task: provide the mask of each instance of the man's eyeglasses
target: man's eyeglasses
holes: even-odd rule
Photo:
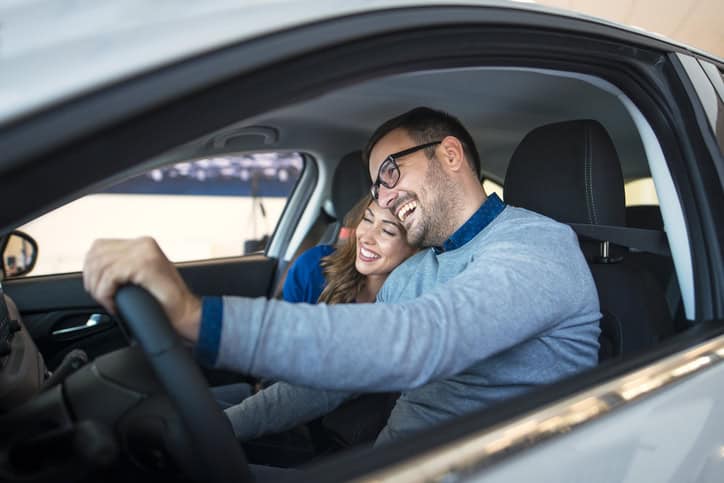
[[[441,141],[436,141],[412,147],[390,155],[386,158],[380,166],[377,177],[371,187],[371,195],[376,200],[378,199],[380,186],[384,186],[389,189],[393,188],[398,183],[400,176],[400,169],[396,160],[400,158],[421,150],[441,143]]]

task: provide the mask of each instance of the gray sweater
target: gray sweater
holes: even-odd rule
[[[520,208],[506,207],[495,219],[463,245],[449,251],[424,250],[406,261],[390,275],[378,296],[378,304],[320,305],[294,304],[263,299],[224,298],[221,324],[202,319],[201,339],[218,341],[218,351],[207,352],[216,366],[283,381],[272,391],[264,391],[227,412],[241,438],[280,430],[333,409],[354,392],[395,391],[403,392],[376,443],[404,436],[455,416],[487,407],[539,385],[550,383],[596,364],[600,317],[596,287],[572,229],[548,218]],[[291,410],[274,413],[286,405]]]

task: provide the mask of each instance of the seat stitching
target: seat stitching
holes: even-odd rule
[[[590,192],[592,209],[593,217],[593,224],[599,224],[599,219],[596,206],[595,197],[595,192],[593,188],[593,169],[592,165],[593,163],[592,159],[593,155],[591,147],[591,143],[590,138],[591,136],[590,129],[587,125],[585,130],[586,134],[586,142],[587,156],[589,160],[589,166],[590,174],[589,172]]]
[[[589,224],[594,224],[592,214],[592,198],[590,176],[590,161],[588,141],[588,130],[584,125],[584,184],[586,196],[586,205]]]

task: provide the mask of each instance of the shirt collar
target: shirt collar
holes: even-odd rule
[[[474,214],[449,238],[445,241],[441,247],[432,247],[436,254],[456,249],[464,245],[471,240],[495,219],[504,209],[505,205],[495,193],[492,193]]]

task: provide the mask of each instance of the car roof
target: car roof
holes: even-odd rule
[[[602,87],[602,83],[584,75],[562,71],[498,66],[434,69],[384,76],[349,85],[248,119],[178,147],[171,158],[167,152],[158,163],[222,155],[229,150],[229,143],[241,151],[285,150],[312,153],[315,158],[332,166],[350,151],[364,147],[373,129],[383,121],[417,106],[424,105],[452,113],[462,121],[473,137],[482,162],[481,176],[502,185],[511,155],[525,135],[533,129],[542,125],[574,119],[595,119],[602,123],[612,137],[620,159],[625,180],[631,180],[649,176],[648,166],[638,130],[615,92]],[[257,134],[266,129],[274,140]]]
[[[642,34],[640,31],[588,16],[528,3],[507,1],[450,1],[398,0],[341,2],[328,0],[299,1],[279,0],[217,0],[213,2],[147,2],[143,0],[130,0],[118,2],[75,1],[71,10],[67,4],[46,0],[28,1],[8,1],[0,7],[0,16],[3,20],[0,32],[0,70],[3,74],[0,84],[0,125],[62,101],[147,71],[229,45],[277,31],[336,17],[396,8],[446,6],[483,6],[543,12],[558,16],[577,18]],[[645,34],[649,37],[662,39],[654,34]]]

